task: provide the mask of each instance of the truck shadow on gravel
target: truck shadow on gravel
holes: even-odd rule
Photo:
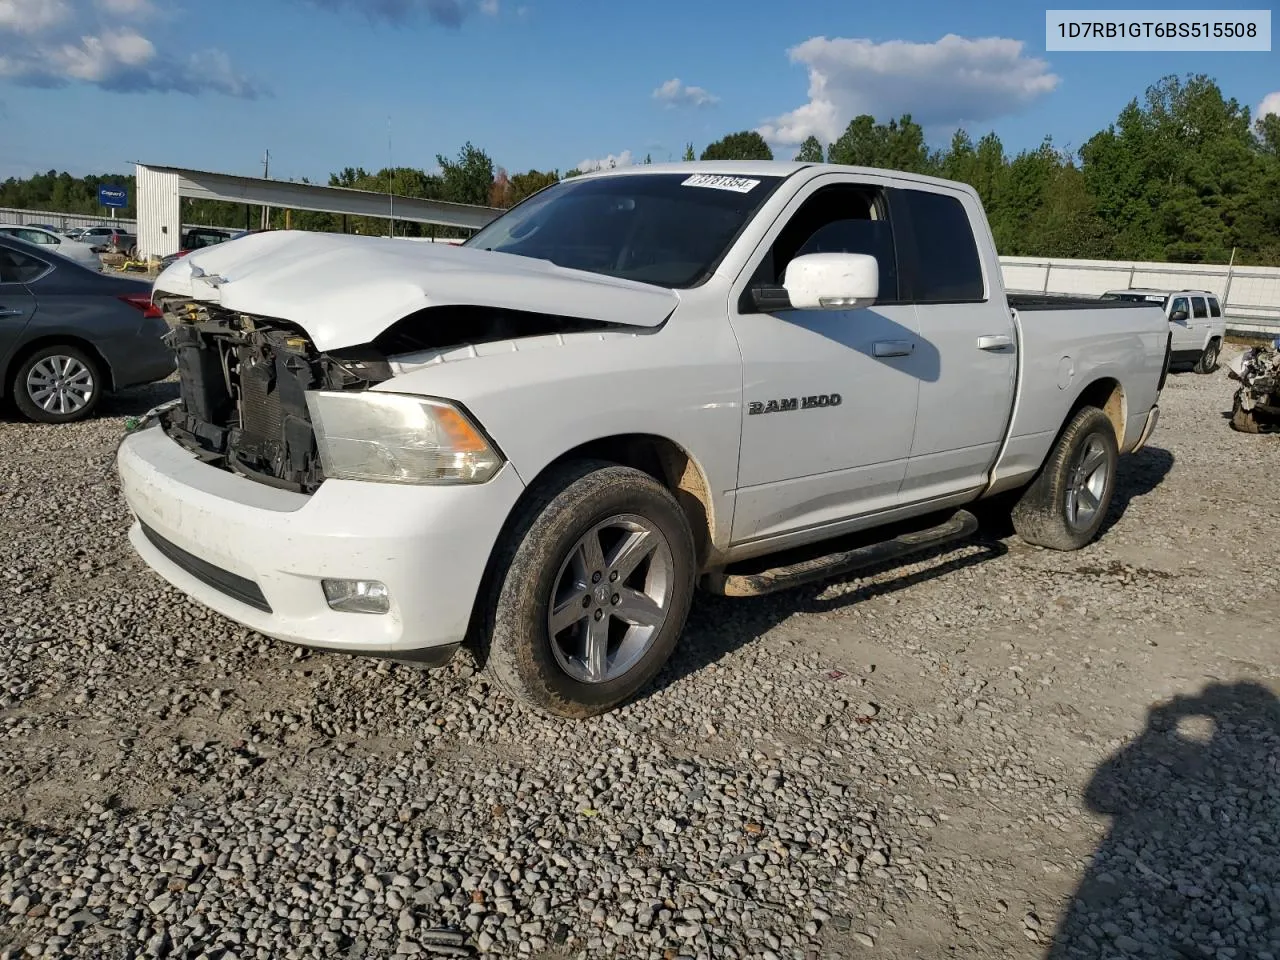
[[[1244,682],[1207,685],[1198,695],[1176,698],[1149,708],[1146,731],[1097,767],[1083,795],[1088,809],[1113,820],[1055,934],[1048,960],[1081,960],[1107,957],[1180,958],[1280,957],[1280,700],[1261,684]]]
[[[795,614],[822,614],[893,593],[1006,555],[1009,549],[1001,541],[985,537],[940,547],[913,556],[899,564],[874,566],[847,576],[754,598],[728,598],[699,591],[695,596],[686,631],[670,661],[642,697],[655,696],[683,678],[700,671],[738,649],[752,643]],[[876,579],[832,596],[823,596],[829,589],[857,580],[883,577],[898,568],[902,573],[889,579]]]
[[[1008,515],[1009,503],[993,503],[990,507],[976,511],[982,524],[980,536],[972,540],[948,545],[908,558],[904,562],[865,569],[845,577],[752,599],[727,598],[701,592],[696,595],[684,637],[673,656],[649,690],[640,696],[652,696],[757,639],[795,613],[821,614],[889,594],[1005,556],[1010,551],[1005,541],[1016,536]],[[1175,461],[1173,454],[1162,448],[1148,447],[1136,454],[1121,458],[1113,499],[1099,537],[1121,520],[1131,502],[1154,491],[1171,471]],[[872,578],[877,579],[831,597],[822,597],[833,585]],[[883,579],[897,568],[902,575]]]

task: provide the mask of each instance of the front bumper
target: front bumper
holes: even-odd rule
[[[509,464],[486,485],[419,486],[328,480],[311,496],[274,488],[199,462],[156,426],[137,431],[122,443],[117,460],[122,489],[136,520],[129,534],[135,549],[150,567],[193,599],[267,636],[308,647],[430,661],[464,639],[483,572],[504,523],[524,486]],[[326,578],[373,579],[387,584],[392,608],[385,614],[342,613],[328,607],[320,582]]]

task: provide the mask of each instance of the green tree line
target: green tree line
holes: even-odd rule
[[[980,193],[1000,252],[1009,255],[1209,262],[1280,265],[1280,115],[1251,120],[1249,108],[1224,97],[1215,80],[1204,75],[1167,76],[1127,104],[1116,119],[1073,152],[1059,149],[1049,136],[1037,147],[1010,155],[994,132],[975,139],[958,129],[945,149],[930,149],[921,126],[908,115],[881,121],[869,115],[856,116],[834,142],[825,145],[813,136],[803,143],[794,159],[911,171],[966,182]],[[437,154],[437,173],[409,167],[372,171],[349,167],[330,175],[329,185],[421,198],[505,208],[580,170],[510,172],[495,165],[488,154],[468,141],[453,159]],[[51,171],[25,179],[11,178],[0,184],[0,206],[88,214],[106,213],[97,204],[98,184],[127,186],[131,204],[121,215],[135,217],[133,176],[119,175],[77,177]],[[272,210],[271,227],[386,234],[388,220],[299,211]],[[685,161],[775,159],[766,141],[755,131],[737,131],[707,145],[698,155],[689,143],[682,154]],[[236,204],[184,199],[183,222],[236,227],[259,227],[259,210]],[[396,234],[448,236],[459,232],[398,221]]]

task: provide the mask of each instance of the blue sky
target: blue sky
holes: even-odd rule
[[[787,4],[670,0],[626,4],[534,0],[0,0],[0,178],[56,168],[78,173],[125,170],[133,160],[259,174],[264,148],[272,152],[272,176],[321,178],[344,166],[383,167],[391,155],[397,165],[434,167],[436,152],[451,156],[469,139],[509,170],[568,168],[605,157],[678,159],[688,140],[697,148],[735,129],[761,129],[788,158],[805,132],[827,141],[858,111],[886,118],[911,111],[940,146],[958,124],[978,135],[994,128],[1010,150],[1036,145],[1045,134],[1073,149],[1113,119],[1126,102],[1166,73],[1207,72],[1251,110],[1266,100],[1280,113],[1280,53],[1045,53],[1044,6],[1009,0],[962,4],[947,0],[877,4],[830,0],[793,0]]]

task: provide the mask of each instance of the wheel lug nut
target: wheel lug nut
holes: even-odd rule
[[[611,604],[616,605],[620,602],[620,594],[613,594],[611,598]]]
[[[601,620],[604,614],[604,610],[597,608],[594,614],[594,619],[597,621]]]
[[[596,584],[600,582],[602,578],[601,572],[597,571],[592,574],[592,583]]]
[[[610,573],[609,579],[611,583],[616,582],[619,578],[618,571],[615,570]]]
[[[591,602],[591,596],[584,596],[582,604],[584,608],[590,606]]]

